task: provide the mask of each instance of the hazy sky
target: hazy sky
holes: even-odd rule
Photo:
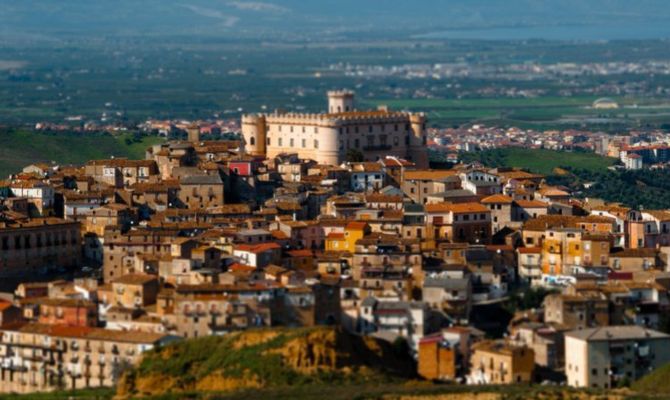
[[[270,33],[303,34],[318,39],[318,35],[332,35],[344,32],[361,32],[427,33],[438,30],[502,27],[567,25],[565,24],[605,26],[633,34],[647,25],[670,26],[670,1],[664,0],[415,0],[283,0],[257,1],[231,0],[120,0],[108,1],[86,0],[0,0],[0,29],[5,35],[14,34],[134,35],[195,34],[234,36],[262,36]]]

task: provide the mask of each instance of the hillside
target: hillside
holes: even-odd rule
[[[467,162],[478,161],[489,167],[511,167],[524,168],[536,173],[540,173],[546,175],[551,175],[555,173],[555,169],[561,167],[573,167],[595,172],[606,172],[608,167],[615,163],[617,159],[605,157],[589,152],[576,152],[556,151],[544,149],[510,148],[500,148],[497,149],[461,154],[463,162]]]
[[[632,389],[639,393],[649,395],[650,397],[665,398],[670,398],[670,363],[659,368],[631,385]]]
[[[133,135],[129,133],[120,134],[115,136],[104,133],[46,133],[23,130],[5,130],[0,132],[0,140],[2,144],[0,148],[0,180],[8,175],[20,171],[25,166],[35,162],[49,162],[54,161],[59,164],[81,164],[93,159],[101,159],[114,157],[126,157],[132,159],[143,159],[146,148],[164,139],[153,136],[143,137],[133,140]]]
[[[232,392],[247,389],[294,387],[324,384],[356,384],[385,383],[404,378],[414,378],[415,365],[403,346],[393,345],[370,338],[363,338],[349,334],[335,328],[305,328],[296,329],[252,330],[220,337],[209,337],[180,342],[147,354],[137,368],[125,375],[118,387],[117,395],[122,398],[132,398],[136,396],[154,396],[166,393],[212,392]]]

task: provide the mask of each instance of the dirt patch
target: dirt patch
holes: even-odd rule
[[[253,330],[238,334],[237,338],[232,347],[237,350],[246,347],[254,346],[268,342],[275,338],[280,334],[276,331],[264,330],[259,330],[253,331]]]

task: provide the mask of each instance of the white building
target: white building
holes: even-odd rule
[[[369,297],[361,302],[360,311],[360,319],[357,327],[360,332],[364,334],[372,334],[389,338],[398,336],[403,337],[407,340],[412,349],[416,350],[420,339],[428,332],[427,322],[429,315],[429,308],[427,304],[423,302],[412,302],[393,300],[386,300]]]
[[[643,168],[643,160],[642,156],[639,155],[634,153],[630,153],[625,156],[623,160],[626,169],[633,170],[638,170]]]
[[[565,371],[569,385],[575,387],[611,388],[625,382],[633,382],[662,365],[670,361],[670,335],[638,326],[613,326],[570,331],[565,334]]]

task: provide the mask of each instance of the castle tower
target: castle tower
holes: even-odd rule
[[[244,140],[244,146],[246,153],[253,155],[266,156],[267,151],[266,144],[267,138],[266,117],[263,115],[242,115],[242,133]]]
[[[354,92],[347,90],[342,90],[338,91],[328,91],[328,101],[329,103],[328,112],[332,114],[346,112],[350,112],[354,111]]]
[[[410,121],[412,133],[410,136],[410,145],[408,149],[408,159],[415,163],[418,168],[428,168],[429,164],[428,160],[427,143],[426,120],[425,114],[421,113],[417,114],[410,114]]]
[[[187,127],[188,141],[192,143],[196,143],[200,142],[200,130],[199,126],[195,124],[192,124]]]

